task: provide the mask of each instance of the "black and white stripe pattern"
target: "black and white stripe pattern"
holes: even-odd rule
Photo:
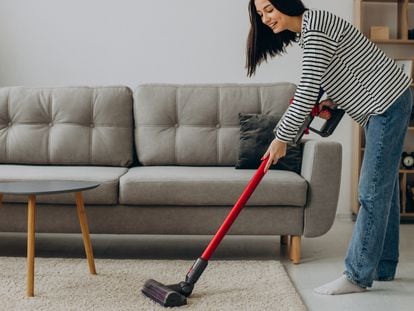
[[[287,143],[293,139],[309,113],[317,99],[320,86],[324,89],[329,98],[333,100],[340,108],[345,110],[352,118],[362,126],[366,125],[370,116],[383,113],[411,84],[412,80],[403,73],[401,69],[374,44],[352,25],[343,19],[329,12],[318,10],[307,10],[303,15],[301,38],[299,44],[303,48],[302,75],[293,100],[276,130],[276,138]]]

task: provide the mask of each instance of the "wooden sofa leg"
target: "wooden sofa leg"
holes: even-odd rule
[[[291,236],[290,238],[289,257],[291,261],[295,264],[299,264],[300,263],[301,251],[301,236]]]
[[[281,235],[280,238],[280,244],[283,245],[288,245],[288,241],[289,237],[288,235]]]

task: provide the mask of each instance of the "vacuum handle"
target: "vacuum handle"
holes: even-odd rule
[[[331,116],[330,117],[325,123],[323,127],[319,130],[309,127],[310,130],[318,134],[323,137],[327,137],[331,135],[334,131],[340,122],[345,113],[345,111],[344,110],[335,108],[336,109],[326,108],[322,109],[324,110],[328,110]]]
[[[224,237],[250,197],[265,174],[264,169],[269,158],[268,156],[263,159],[261,164],[254,175],[251,179],[241,195],[229,213],[226,218],[209,244],[201,256],[201,259],[208,261]]]

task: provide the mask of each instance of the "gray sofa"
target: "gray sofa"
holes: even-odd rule
[[[236,170],[234,166],[238,158],[239,138],[239,112],[282,115],[295,89],[295,85],[288,83],[270,84],[178,85],[142,85],[132,91],[127,87],[79,87],[37,88],[15,87],[0,88],[0,181],[35,180],[85,180],[101,182],[101,187],[83,193],[91,233],[122,234],[160,234],[209,235],[215,232],[253,174],[255,170]],[[300,236],[317,237],[327,232],[333,223],[336,212],[341,172],[341,144],[334,142],[309,140],[305,142],[301,174],[288,171],[272,170],[268,172],[231,229],[230,234],[247,235],[272,235],[291,236],[291,259],[298,264],[300,257]],[[73,194],[38,196],[36,232],[79,232]],[[0,216],[0,232],[26,232],[26,197],[4,195]]]

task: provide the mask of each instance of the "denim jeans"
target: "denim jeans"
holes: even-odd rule
[[[368,123],[365,127],[365,149],[359,183],[359,199],[360,207],[356,222],[345,260],[345,275],[349,281],[364,288],[372,286],[373,280],[390,280],[394,279],[399,256],[399,234],[400,214],[399,183],[399,168],[404,141],[408,126],[413,103],[411,90],[407,89],[383,114],[371,116]]]

